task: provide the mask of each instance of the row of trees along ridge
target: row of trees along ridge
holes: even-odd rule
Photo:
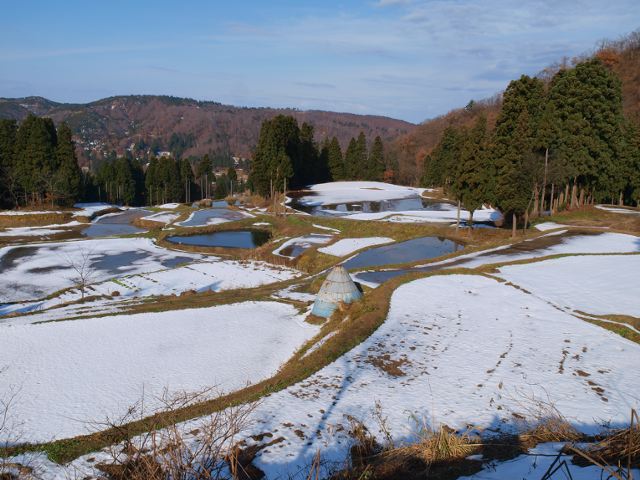
[[[289,188],[293,189],[302,188],[311,184],[339,180],[393,180],[397,167],[391,159],[385,157],[384,146],[381,138],[377,135],[369,149],[363,132],[356,138],[351,139],[344,155],[337,137],[327,138],[318,146],[314,140],[314,130],[312,125],[304,123],[300,127],[294,117],[279,115],[262,123],[249,179],[252,189],[264,196],[272,196]]]
[[[542,79],[524,76],[510,83],[503,96],[503,102],[493,131],[488,131],[486,118],[480,117],[471,128],[447,127],[434,151],[425,160],[422,182],[423,186],[442,186],[447,194],[457,199],[471,214],[485,203],[497,206],[513,224],[514,233],[518,221],[527,224],[529,217],[566,208],[571,209],[597,202],[628,204],[640,201],[640,140],[638,127],[623,116],[621,85],[617,76],[606,68],[599,59],[590,59],[571,68],[560,69],[546,84]]]

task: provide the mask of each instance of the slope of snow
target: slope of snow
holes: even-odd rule
[[[342,239],[329,246],[320,248],[317,251],[330,255],[340,257],[348,255],[356,251],[366,247],[395,242],[393,239],[386,237],[368,237],[366,238],[354,238]]]
[[[179,207],[180,207],[180,203],[165,203],[167,204],[158,205],[157,208],[166,209],[175,209]]]
[[[305,196],[299,199],[300,203],[307,205],[324,205],[363,201],[373,201],[388,200],[419,196],[424,189],[411,187],[400,186],[381,182],[359,181],[339,181],[313,185],[308,188],[314,194]]]
[[[159,270],[185,262],[203,258],[202,255],[171,251],[155,245],[150,239],[138,238],[106,238],[102,239],[33,244],[0,248],[0,269],[3,275],[3,280],[0,284],[0,303],[33,300],[46,296],[54,292],[74,285],[77,274],[73,266],[78,267],[83,263],[83,258],[87,256],[91,271],[90,283],[98,282],[115,277]]]
[[[640,362],[640,346],[561,311],[546,302],[515,288],[481,276],[450,275],[426,278],[403,285],[394,292],[387,321],[367,340],[306,380],[264,399],[255,414],[256,424],[250,433],[276,432],[286,440],[260,453],[256,463],[272,479],[310,463],[319,448],[324,459],[343,461],[348,453],[349,446],[347,414],[362,419],[374,434],[382,436],[371,415],[376,401],[380,402],[393,438],[400,441],[413,439],[411,418],[462,429],[468,424],[505,430],[514,429],[514,413],[527,417],[539,411],[537,401],[551,401],[568,420],[585,432],[598,431],[600,421],[611,421],[612,425],[628,423],[631,408],[640,407],[640,372],[636,367]],[[393,375],[372,363],[394,365],[398,369]]]
[[[229,392],[271,376],[294,352],[301,344],[317,333],[318,328],[304,323],[293,306],[274,302],[248,302],[193,310],[117,316],[35,325],[0,327],[0,364],[9,366],[0,378],[0,391],[6,392],[12,385],[20,390],[12,414],[22,423],[23,441],[44,441],[87,433],[87,422],[119,417],[145,393],[145,404],[150,411],[160,406],[157,398],[165,387],[172,393],[182,390],[193,391],[205,387],[214,387],[221,392]]]
[[[640,300],[629,292],[629,288],[637,288],[640,283],[640,255],[623,255],[565,257],[529,264],[505,266],[500,268],[499,276],[562,308],[581,311],[596,315],[609,314],[621,314],[640,317]]]

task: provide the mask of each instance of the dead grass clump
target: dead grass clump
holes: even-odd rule
[[[640,420],[636,410],[631,410],[631,421],[629,427],[622,429],[617,429],[610,432],[599,442],[588,447],[584,448],[573,446],[567,450],[575,454],[573,462],[583,465],[595,465],[603,469],[612,478],[620,480],[632,478],[631,470],[640,467]]]

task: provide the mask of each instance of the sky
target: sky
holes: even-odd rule
[[[602,39],[614,39],[640,28],[640,10],[636,0],[533,0],[529,1],[485,0],[407,0],[319,1],[255,0],[205,1],[125,0],[79,1],[3,0],[0,18],[0,97],[42,96],[60,102],[87,102],[114,95],[141,94],[164,94],[245,106],[293,107],[390,116],[416,123],[502,91],[511,80],[523,74],[533,75],[554,62],[592,50]]]

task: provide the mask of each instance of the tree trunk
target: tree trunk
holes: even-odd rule
[[[526,231],[529,218],[529,213],[528,208],[525,212],[524,219],[523,232],[523,236],[527,235],[526,234]]]
[[[470,238],[472,236],[473,226],[473,216],[474,210],[470,210],[469,214],[468,229],[468,234]]]
[[[554,183],[551,184],[550,203],[550,214],[553,215],[554,213]]]
[[[458,232],[460,224],[460,218],[461,206],[461,202],[462,201],[458,200],[457,205],[457,214],[456,229],[456,233]]]
[[[516,237],[517,219],[517,218],[515,211],[512,215],[512,238],[514,238]]]
[[[618,201],[619,206],[624,206],[624,201],[623,194],[621,191],[619,194],[619,203]]]
[[[534,197],[533,202],[532,217],[535,217],[534,218],[539,216],[539,193],[537,185],[534,188],[534,194],[533,192]]]
[[[564,205],[566,210],[566,205],[569,204],[569,198],[570,200],[569,191],[569,185],[568,182],[565,186],[564,198],[563,202],[560,202]]]
[[[545,164],[543,180],[542,189],[540,199],[540,205],[539,210],[541,215],[545,212],[545,197],[547,180],[548,160],[548,156],[549,150],[547,147],[545,150]]]
[[[580,208],[584,206],[585,199],[585,195],[584,188],[581,188],[580,190],[578,202],[578,205]]]

